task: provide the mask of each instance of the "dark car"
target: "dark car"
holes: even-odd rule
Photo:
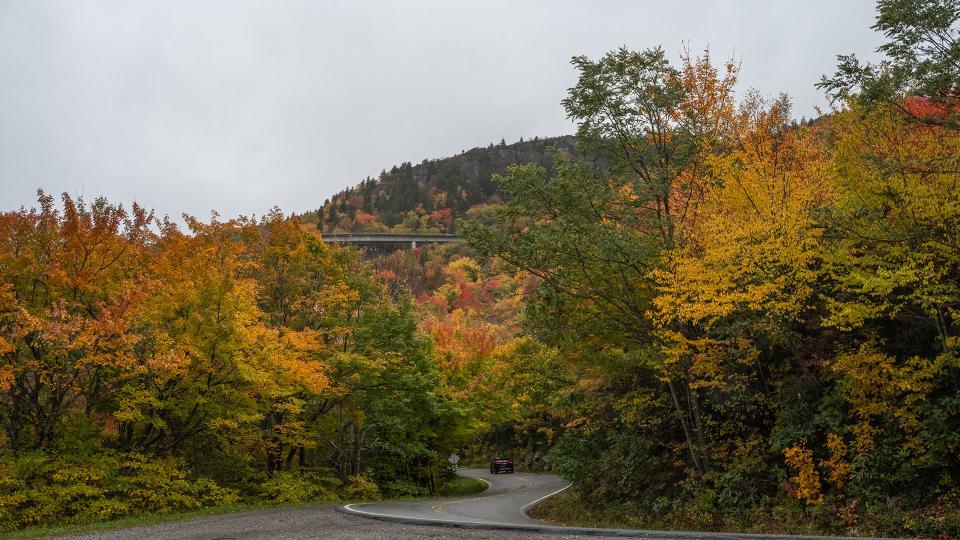
[[[490,471],[493,475],[501,472],[512,473],[514,472],[514,468],[513,459],[506,457],[498,457],[491,461],[490,467]]]

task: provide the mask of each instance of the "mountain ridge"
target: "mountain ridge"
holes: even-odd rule
[[[454,233],[456,219],[465,216],[474,208],[502,202],[502,195],[492,176],[505,173],[509,165],[537,163],[552,171],[554,152],[569,158],[578,156],[575,138],[571,134],[552,137],[537,137],[508,144],[504,141],[484,147],[476,147],[456,155],[437,159],[426,159],[415,165],[407,161],[384,171],[376,178],[367,177],[355,186],[344,189],[325,201],[321,207],[298,216],[302,223],[313,226],[321,232],[423,232]]]

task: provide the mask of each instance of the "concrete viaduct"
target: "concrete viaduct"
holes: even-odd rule
[[[401,244],[409,244],[415,249],[418,243],[444,243],[463,242],[464,238],[450,234],[393,233],[392,233],[321,233],[322,238],[325,243],[339,243],[378,245]]]

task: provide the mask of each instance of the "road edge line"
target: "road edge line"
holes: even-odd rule
[[[659,540],[711,540],[715,539],[732,540],[864,540],[864,537],[842,537],[799,535],[690,531],[675,531],[592,528],[533,524],[529,525],[494,522],[464,521],[452,521],[436,519],[418,518],[370,512],[351,507],[368,502],[335,506],[336,510],[347,515],[403,524],[486,530],[506,530],[536,532],[545,534],[645,538]],[[895,539],[875,539],[879,540],[897,540]]]
[[[655,540],[838,540],[863,540],[863,537],[850,537],[724,532],[651,530],[629,529],[612,529],[555,525],[531,518],[527,515],[527,511],[537,504],[572,487],[571,483],[563,488],[541,497],[521,507],[520,512],[524,517],[534,522],[530,524],[520,524],[464,520],[457,521],[440,519],[422,518],[372,512],[355,508],[357,506],[379,503],[353,503],[335,506],[336,510],[347,515],[403,524],[430,526],[439,526],[466,529],[526,531],[547,534],[644,538]],[[458,502],[486,498],[482,496],[464,499],[455,499],[447,502]],[[483,478],[471,477],[486,483],[489,489],[491,483]],[[898,540],[879,538],[875,540]]]
[[[569,484],[564,487],[558,490],[548,494],[533,501],[524,505],[520,510],[521,515],[528,519],[534,519],[529,516],[527,512],[528,510],[533,508],[537,504],[545,500],[566,490],[572,486],[572,484]]]

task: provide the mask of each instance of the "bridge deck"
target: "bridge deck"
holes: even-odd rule
[[[428,234],[406,233],[321,233],[324,242],[329,243],[410,243],[415,245],[417,243],[442,243],[461,242],[465,240],[461,237],[450,234]]]

